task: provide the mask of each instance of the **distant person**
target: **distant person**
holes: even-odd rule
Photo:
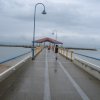
[[[52,46],[52,50],[54,51],[54,46]]]
[[[50,46],[48,46],[48,51],[50,51]]]
[[[58,48],[58,45],[56,45],[55,50],[56,57],[55,57],[57,61],[58,57],[57,59]]]

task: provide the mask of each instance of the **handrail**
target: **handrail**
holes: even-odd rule
[[[83,69],[95,77],[100,80],[100,66],[92,63],[89,61],[83,58],[82,60],[81,57],[75,57],[77,56],[73,54],[81,55],[81,56],[93,59],[98,60],[100,61],[100,59],[98,58],[92,57],[79,53],[75,52],[73,49],[69,50],[64,48],[60,48],[62,49],[59,49],[59,53],[65,57],[67,58],[65,59],[68,59],[76,65]],[[73,55],[74,55],[74,56],[73,57]]]
[[[64,50],[68,50],[66,52],[70,52],[71,53],[71,56],[72,56],[72,54],[77,54],[77,55],[80,55],[88,58],[95,59],[95,60],[99,60],[100,61],[100,58],[95,58],[95,57],[88,56],[80,53],[77,53],[71,50],[77,49],[78,50],[79,49],[79,50],[91,50],[91,51],[97,51],[96,49],[89,49],[89,48],[74,48],[74,49],[72,48],[72,49],[71,48],[59,48],[64,51]],[[72,58],[72,57],[71,58]]]
[[[31,51],[30,51],[28,52],[27,52],[23,54],[19,55],[15,57],[9,58],[11,59],[7,59],[5,60],[0,62],[0,64],[2,64],[9,61],[17,58],[25,55],[31,53]]]
[[[0,62],[0,64],[2,64],[12,60],[25,55],[31,53],[33,51],[29,51],[29,52],[24,53],[20,55],[10,58]],[[38,46],[36,48],[35,46],[36,55],[42,48],[39,49]]]
[[[74,51],[74,54],[80,55],[85,57],[90,58],[97,60],[100,60],[100,58],[97,58],[85,55],[79,53],[75,53]]]
[[[92,63],[82,59],[77,57],[75,57],[75,59],[80,61],[83,62],[85,63],[83,64],[90,65],[92,65],[92,67],[90,66],[90,67],[99,72],[100,72],[100,67],[98,65],[92,64]]]

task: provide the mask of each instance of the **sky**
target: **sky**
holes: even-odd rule
[[[69,47],[87,47],[100,48],[100,4],[100,0],[0,0],[0,40],[1,44],[3,42],[22,43],[31,43],[33,35],[34,19],[34,12],[35,4],[39,3],[43,3],[45,6],[47,14],[46,15],[42,15],[41,12],[43,11],[43,7],[42,5],[38,5],[36,11],[36,33],[35,38],[37,39],[45,37],[56,38],[56,32],[57,34],[57,40],[58,40],[64,43],[64,46]],[[54,35],[51,33],[55,33]]]

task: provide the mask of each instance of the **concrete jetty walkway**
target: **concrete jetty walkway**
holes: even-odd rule
[[[4,88],[6,84],[7,84],[11,84],[7,90],[1,95],[0,100],[100,100],[100,81],[96,79],[83,70],[76,66],[71,62],[60,55],[58,55],[58,59],[56,62],[55,58],[55,54],[51,51],[50,52],[45,49],[36,57],[37,58],[33,61],[32,62],[30,58],[29,61],[25,62],[18,71],[19,72],[13,73],[15,74],[9,77],[12,77],[8,79],[7,83],[5,79],[5,83],[0,84],[0,86],[1,84]],[[9,82],[12,81],[14,82]],[[0,91],[2,91],[1,89]]]

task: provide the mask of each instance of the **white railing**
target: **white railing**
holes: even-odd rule
[[[67,58],[65,59],[68,59],[72,61],[72,62],[86,71],[92,75],[100,80],[100,66],[98,66],[94,64],[82,59],[75,56],[75,54],[78,55],[89,58],[97,60],[100,60],[100,59],[99,59],[85,55],[79,53],[75,53],[74,50],[71,49],[59,48],[59,53],[65,57]]]
[[[31,58],[31,55],[28,56],[24,58],[13,66],[10,67],[1,73],[0,74],[0,81],[4,80],[6,78],[12,73],[18,69],[20,66],[21,68],[21,65],[25,62],[30,58]],[[36,47],[35,50],[35,55],[36,57],[38,53],[42,51],[41,50],[44,48],[42,47]],[[10,62],[12,60],[11,58]],[[17,56],[17,58],[18,58],[18,57]],[[4,61],[4,63],[5,63],[5,62]],[[6,61],[6,63],[7,63],[7,62]]]

